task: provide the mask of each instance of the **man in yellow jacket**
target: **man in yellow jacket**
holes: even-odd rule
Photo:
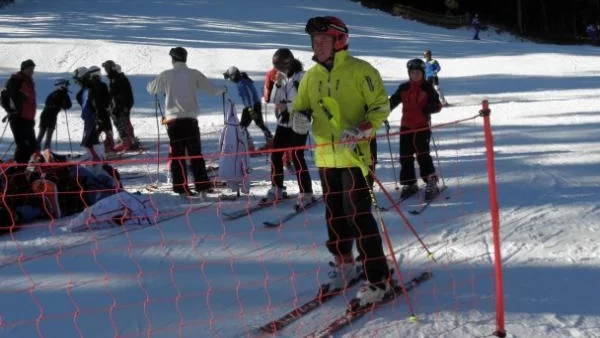
[[[292,125],[295,132],[305,134],[311,129],[316,144],[315,161],[319,171],[326,208],[326,216],[329,238],[326,245],[335,258],[335,267],[330,276],[331,289],[343,289],[352,281],[358,278],[361,268],[355,261],[353,253],[353,242],[357,239],[359,252],[364,259],[364,271],[368,281],[359,291],[357,297],[362,305],[378,302],[391,290],[387,263],[376,221],[371,212],[371,195],[366,178],[371,160],[369,140],[390,113],[388,98],[379,72],[367,62],[350,56],[348,50],[348,28],[339,18],[327,16],[311,18],[306,25],[306,32],[310,35],[316,63],[305,75],[300,83],[297,95],[292,106]]]

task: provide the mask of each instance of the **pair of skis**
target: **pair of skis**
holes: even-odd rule
[[[411,210],[408,212],[414,215],[419,215],[423,213],[431,204],[433,202],[442,196],[442,194],[446,189],[448,187],[444,186],[443,187],[439,189],[438,193],[430,199],[428,200],[424,200],[418,205],[416,209]],[[449,199],[449,196],[446,196],[445,199]]]
[[[308,334],[306,337],[316,338],[317,337],[327,337],[340,330],[362,317],[366,314],[391,301],[403,292],[403,288],[407,293],[424,282],[432,278],[431,272],[423,272],[423,273],[407,282],[400,284],[396,284],[383,300],[377,303],[364,306],[358,306],[358,299],[351,300],[344,314],[334,319],[327,325]],[[324,284],[319,290],[316,296],[305,303],[293,309],[276,319],[261,326],[256,329],[257,332],[262,333],[274,334],[289,326],[307,314],[315,310],[325,303],[336,297],[355,285],[364,278],[364,273],[361,277],[349,282],[347,288],[340,290],[329,290],[329,284]]]
[[[289,196],[284,199],[273,201],[263,199],[255,205],[234,211],[230,212],[222,212],[221,215],[227,220],[233,220],[241,218],[255,212],[281,203],[294,198],[294,196]],[[302,206],[295,206],[293,210],[282,216],[270,221],[264,221],[263,225],[268,228],[278,228],[286,222],[303,213],[307,210],[317,205],[323,201],[323,196],[316,198]]]
[[[277,205],[288,200],[292,199],[296,197],[295,195],[288,195],[282,199],[274,200],[270,200],[266,198],[262,198],[259,202],[253,205],[236,210],[229,212],[221,212],[221,215],[227,220],[233,220],[241,218],[263,209]]]

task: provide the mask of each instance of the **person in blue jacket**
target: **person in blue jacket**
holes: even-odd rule
[[[425,68],[425,80],[433,85],[434,89],[435,89],[439,96],[440,101],[443,106],[449,106],[444,96],[439,83],[439,79],[437,74],[441,71],[441,67],[436,59],[433,60],[431,50],[424,50]]]
[[[237,85],[238,92],[244,106],[240,122],[240,126],[246,130],[252,121],[263,131],[267,143],[259,150],[271,149],[273,142],[273,137],[271,132],[265,124],[263,119],[261,102],[253,81],[245,72],[241,72],[236,66],[230,66],[223,75],[226,80],[229,80]],[[253,151],[253,145],[249,145],[249,150]]]
[[[473,41],[474,40],[480,40],[479,36],[479,32],[481,28],[481,23],[479,19],[479,15],[477,14],[475,14],[471,22],[471,26],[474,31]]]

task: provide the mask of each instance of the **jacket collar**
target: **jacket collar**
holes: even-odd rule
[[[350,57],[349,53],[350,52],[346,49],[338,51],[334,55],[334,60],[332,69],[329,71],[332,71],[337,68],[338,68]],[[322,68],[323,70],[327,70],[329,69],[322,64],[317,62]]]
[[[176,62],[173,62],[173,68],[176,69],[183,68],[187,68],[187,67],[186,63],[178,61],[174,61]]]

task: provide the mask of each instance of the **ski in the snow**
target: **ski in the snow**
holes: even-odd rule
[[[425,211],[431,204],[434,201],[441,197],[443,192],[446,190],[446,186],[443,186],[439,191],[437,195],[430,199],[426,201],[422,201],[420,205],[415,209],[409,211],[409,213],[415,215],[419,215]],[[444,197],[447,199],[450,197]]]
[[[325,327],[317,330],[304,337],[308,338],[319,338],[330,337],[336,332],[346,327],[351,323],[361,318],[366,314],[391,301],[403,293],[402,286],[398,284],[392,290],[383,300],[377,303],[359,307],[357,299],[351,300],[347,310],[344,314],[335,319]],[[429,272],[423,272],[422,274],[404,283],[403,287],[408,292],[412,290],[424,282],[432,278],[432,274]]]
[[[257,203],[251,206],[229,212],[221,212],[221,215],[227,220],[234,220],[248,215],[254,212],[273,206],[285,201],[295,198],[296,197],[292,195],[288,195],[288,196],[282,199],[277,200],[273,201],[265,198],[262,199]]]
[[[379,211],[381,211],[386,212],[391,210],[394,209],[394,206],[398,205],[411,198],[414,196],[418,196],[418,191],[415,192],[409,195],[396,199],[390,206],[386,207],[379,207]]]
[[[121,180],[133,180],[137,179],[144,178],[148,177],[150,175],[148,173],[138,172],[120,172],[119,175]]]
[[[121,224],[118,217],[116,218],[102,222],[93,224],[84,224],[78,225],[69,229],[63,229],[72,233],[90,232],[110,229],[119,228],[121,232],[125,232],[150,227],[155,226],[155,225],[184,215],[183,211],[182,213],[176,213],[172,215],[164,217],[159,217],[158,222],[155,223],[147,221],[146,222],[138,221],[138,223]],[[189,205],[192,213],[215,205],[218,201],[210,200],[202,200]]]
[[[350,281],[345,289],[338,289],[330,290],[330,284],[323,284],[318,291],[316,296],[305,303],[296,307],[278,318],[265,324],[257,329],[257,331],[265,333],[273,334],[283,329],[307,314],[313,311],[326,302],[343,293],[364,279],[364,273],[361,273],[357,278]]]
[[[319,197],[308,203],[304,205],[304,207],[295,206],[293,211],[292,211],[280,218],[276,220],[262,222],[266,227],[271,228],[278,227],[298,215],[303,213],[306,210],[311,208],[320,203],[323,199],[323,197]]]

